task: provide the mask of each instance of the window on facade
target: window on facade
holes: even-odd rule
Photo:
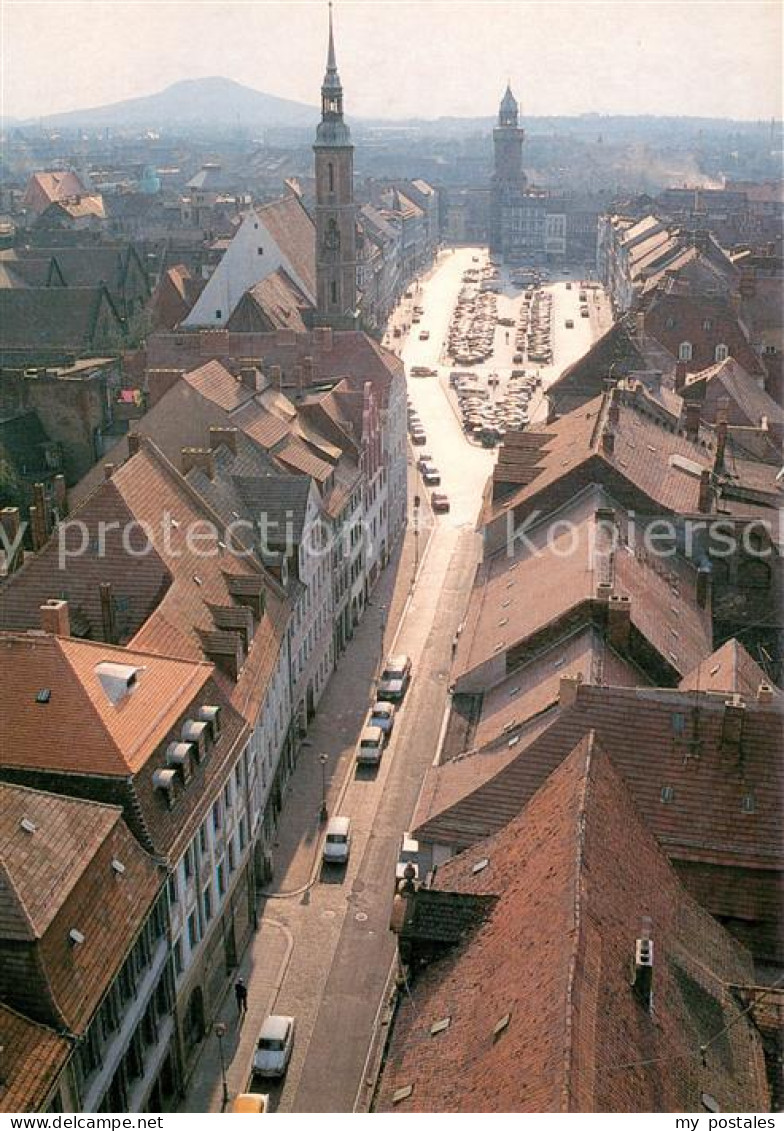
[[[333,305],[336,305],[338,300],[338,290],[336,281],[332,281],[330,284],[330,300]]]
[[[192,949],[196,948],[199,942],[199,931],[198,920],[196,911],[191,913],[188,919],[188,935],[190,948]]]
[[[213,900],[211,884],[208,883],[203,890],[203,908],[205,921],[208,922],[211,920],[213,913]]]
[[[715,348],[715,361],[720,362],[726,359],[729,353],[728,346],[723,343],[718,343]]]
[[[186,851],[183,860],[184,875],[186,882],[193,876],[194,870],[194,854],[193,845],[191,844]]]
[[[225,807],[228,811],[232,806],[232,788],[230,780],[225,783],[223,794]]]
[[[236,869],[236,852],[234,839],[229,842],[228,851],[228,861],[229,871],[232,872]]]
[[[240,848],[243,852],[247,843],[247,822],[245,817],[242,817],[239,828],[240,842]]]
[[[671,330],[675,328],[675,320],[672,316],[668,316],[665,321],[665,328]]]
[[[221,829],[222,822],[221,802],[219,798],[214,804],[212,810],[212,821],[214,830],[217,832]]]
[[[200,852],[205,855],[208,851],[209,845],[207,823],[205,820],[200,827],[199,832],[199,842]]]
[[[178,976],[182,974],[184,969],[184,964],[182,942],[181,936],[174,941],[173,948],[173,957],[175,973]]]
[[[328,192],[334,192],[335,181],[334,180],[334,167],[332,162],[329,162],[327,167],[328,183]]]
[[[713,327],[713,321],[710,319],[704,319],[702,325],[703,330],[710,331]]]
[[[678,356],[680,361],[692,361],[693,349],[691,342],[686,341],[681,343],[679,347],[679,352]]]
[[[176,874],[172,874],[168,879],[167,884],[167,888],[169,903],[172,906],[176,905],[179,899],[179,887]]]
[[[223,862],[218,864],[216,872],[217,874],[217,879],[218,893],[220,898],[224,897],[226,890],[226,885],[225,866]]]
[[[216,309],[215,314],[216,321],[217,320],[221,320],[222,318],[222,313],[221,309]]]

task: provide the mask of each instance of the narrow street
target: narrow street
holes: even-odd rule
[[[394,959],[394,939],[388,928],[399,843],[414,810],[424,773],[436,754],[446,705],[453,637],[463,619],[480,548],[475,523],[495,453],[468,442],[448,389],[448,367],[438,364],[464,271],[476,254],[486,261],[486,252],[463,248],[445,253],[398,316],[409,322],[412,302],[424,308],[420,323],[394,342],[406,365],[439,366],[439,378],[408,378],[408,392],[427,432],[427,446],[410,450],[408,499],[422,498],[418,537],[412,522],[372,596],[372,600],[348,650],[340,660],[303,747],[289,786],[274,851],[275,876],[260,912],[260,924],[240,967],[249,988],[249,1015],[240,1024],[231,994],[222,1013],[228,1030],[223,1042],[229,1097],[247,1089],[258,1029],[268,1012],[294,1015],[297,1028],[292,1060],[282,1085],[253,1086],[269,1093],[273,1112],[350,1112],[363,1098],[365,1065],[379,1007]],[[413,678],[378,771],[355,769],[355,746],[373,695],[382,657],[392,651],[412,657]],[[219,1111],[222,1103],[220,1053],[215,1036],[209,1035],[184,1110]],[[318,816],[324,783],[329,814],[352,818],[352,851],[346,868],[322,867],[320,857],[324,827]],[[450,513],[434,517],[414,460],[426,450],[439,467]],[[585,349],[592,339],[593,317],[566,343]],[[507,365],[504,353],[487,363],[488,369]],[[562,283],[554,285],[567,303],[572,298]],[[320,755],[327,755],[323,781]]]

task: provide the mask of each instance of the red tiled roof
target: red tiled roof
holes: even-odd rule
[[[738,640],[732,638],[705,659],[682,679],[679,686],[682,690],[721,692],[731,695],[738,694],[748,701],[756,700],[760,685],[771,687],[771,694],[778,698],[782,694]]]
[[[42,1111],[71,1054],[72,1046],[69,1040],[49,1027],[36,1023],[5,1005],[0,1003],[0,1032],[3,1038],[3,1080],[0,1086],[0,1112],[11,1113]]]
[[[15,984],[0,976],[4,1001],[41,1022],[60,1025],[74,1033],[83,1032],[131,947],[164,881],[165,872],[142,850],[123,821],[120,809],[16,786],[0,785],[0,837],[3,870],[20,917],[26,918],[29,930],[17,944],[33,947],[38,959],[30,964],[30,984]],[[76,928],[85,940],[75,947],[68,933]],[[28,833],[19,823],[26,816],[36,827]],[[114,859],[125,865],[121,875],[112,869]]]
[[[255,393],[231,373],[217,360],[207,362],[198,368],[185,373],[182,379],[202,396],[228,412],[232,412],[252,400]]]
[[[313,221],[296,193],[291,192],[281,199],[258,207],[256,211],[283,253],[287,258],[296,272],[309,288],[312,294],[316,295],[315,242],[315,227]]]
[[[760,1036],[729,988],[754,976],[749,955],[687,894],[640,818],[627,788],[594,737],[584,737],[506,829],[439,867],[435,889],[498,898],[487,919],[453,949],[412,978],[409,995],[401,995],[375,1110],[400,1112],[608,1112],[700,1110],[700,1093],[715,1095],[726,1110],[767,1110],[769,1104]],[[629,983],[636,941],[647,927],[652,931],[654,1012],[650,1014]]]

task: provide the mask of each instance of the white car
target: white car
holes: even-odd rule
[[[347,864],[350,855],[351,833],[351,822],[349,817],[335,816],[328,823],[322,854],[323,861],[327,864]]]
[[[411,677],[411,659],[406,655],[399,655],[388,658],[380,680],[377,692],[377,698],[384,701],[399,702],[403,699]]]
[[[367,725],[371,727],[379,727],[388,737],[391,733],[394,725],[395,707],[393,703],[379,701],[374,704],[369,713]]]
[[[382,757],[385,739],[385,731],[375,725],[368,725],[362,730],[356,752],[356,761],[358,765],[378,766]]]
[[[293,1016],[271,1015],[266,1020],[261,1028],[253,1061],[253,1075],[267,1078],[279,1078],[285,1075],[292,1054],[295,1028],[295,1020]]]

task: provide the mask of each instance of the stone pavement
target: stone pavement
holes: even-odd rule
[[[222,1040],[224,1062],[229,1096],[233,1099],[236,1095],[247,1090],[254,1051],[260,1028],[267,1015],[274,1010],[275,1002],[289,962],[293,941],[288,930],[270,917],[263,919],[247,948],[226,994],[217,1021],[226,1024],[226,1035]],[[219,1112],[223,1109],[222,1092],[221,1049],[213,1030],[204,1039],[200,1056],[193,1073],[187,1095],[178,1110],[205,1113]],[[239,976],[243,977],[248,990],[247,1014],[242,1019],[238,1015],[232,982]]]

